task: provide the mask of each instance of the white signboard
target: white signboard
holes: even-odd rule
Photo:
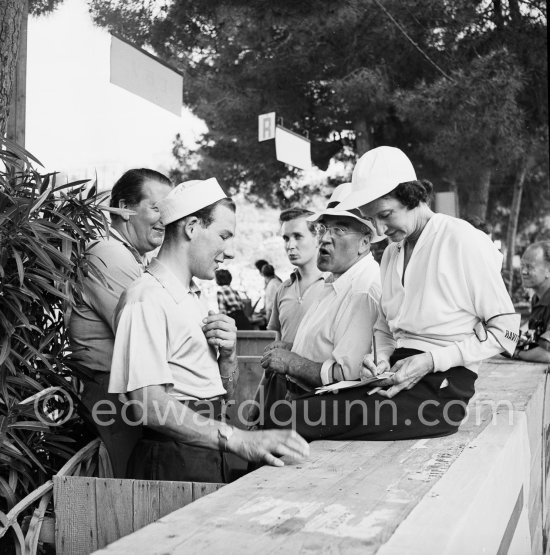
[[[181,117],[182,103],[183,79],[181,75],[158,61],[152,56],[111,35],[110,68],[110,82],[123,88]]]
[[[262,114],[258,116],[258,141],[260,142],[271,139],[275,139],[275,127],[276,129],[275,111],[270,113]]]
[[[311,145],[309,140],[302,136],[294,133],[277,125],[275,135],[276,157],[279,161],[304,170],[312,168],[311,155]]]

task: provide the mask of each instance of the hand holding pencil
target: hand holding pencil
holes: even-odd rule
[[[390,370],[390,366],[389,362],[384,360],[378,361],[376,345],[376,340],[373,334],[372,342],[373,348],[372,353],[367,354],[364,358],[362,363],[361,374],[361,378],[367,378],[376,377]]]

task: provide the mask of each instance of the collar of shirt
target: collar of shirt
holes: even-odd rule
[[[173,298],[175,302],[179,304],[188,294],[200,297],[200,290],[193,280],[191,282],[191,287],[187,288],[169,269],[156,258],[154,258],[147,268],[146,272],[152,275],[168,292]]]
[[[545,291],[545,293],[540,298],[535,294],[533,297],[532,301],[532,305],[533,307],[540,306],[550,306],[550,288]]]
[[[298,280],[298,281],[302,279],[301,273],[297,267],[291,273],[288,280],[284,281],[282,285],[284,287],[290,287],[294,282]],[[321,272],[319,276],[316,281],[322,280],[326,281],[332,274],[329,272]]]
[[[326,281],[326,284],[333,287],[337,294],[345,292],[349,289],[350,284],[355,278],[358,275],[369,271],[369,267],[374,264],[377,265],[371,253],[368,254],[368,255],[362,258],[354,264],[336,280]]]
[[[141,266],[146,267],[147,263],[146,255],[141,255],[135,248],[119,231],[112,227],[109,230],[109,236],[119,241],[125,245],[132,254],[136,260]]]

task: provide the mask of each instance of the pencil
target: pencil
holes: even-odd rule
[[[376,341],[374,333],[372,338],[373,348],[373,352],[374,364],[377,365],[377,356]]]

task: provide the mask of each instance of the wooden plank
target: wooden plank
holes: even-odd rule
[[[423,522],[430,530],[412,526],[409,538],[431,548],[437,546],[436,531],[448,542],[457,534],[467,541],[470,527],[479,527],[485,518],[494,534],[489,543],[497,553],[500,547],[523,548],[529,535],[528,498],[530,494],[529,470],[538,455],[536,435],[531,428],[540,410],[544,366],[525,363],[492,361],[482,366],[469,416],[455,435],[441,438],[392,442],[313,442],[310,460],[281,468],[263,467],[214,493],[109,546],[103,553],[120,554],[146,548],[149,553],[220,552],[231,546],[232,552],[286,552],[377,553],[401,534],[405,523],[412,519],[420,506],[431,500],[440,502],[439,512],[430,507],[430,517],[443,523],[436,527],[428,518]],[[471,502],[475,510],[461,512],[452,519],[455,492],[463,506]],[[406,541],[400,553],[414,552]],[[437,487],[450,490],[433,497]],[[465,477],[458,470],[461,466],[471,471]],[[502,516],[493,527],[494,513]],[[469,552],[470,543],[461,552]]]
[[[159,481],[133,480],[133,530],[135,531],[160,518],[159,495]]]
[[[178,509],[187,505],[193,501],[193,484],[188,482],[161,481],[159,484],[159,517],[162,517]]]
[[[192,500],[195,501],[216,491],[223,487],[226,484],[218,483],[212,483],[192,482]]]
[[[95,479],[96,499],[97,525],[97,540],[99,548],[103,547],[112,542],[133,532],[134,530],[133,521],[134,517],[132,508],[133,494],[133,484],[131,480],[111,479],[99,479]]]
[[[238,356],[239,373],[239,377],[236,388],[234,398],[229,401],[226,413],[229,423],[241,429],[247,429],[248,423],[245,418],[251,405],[250,401],[253,401],[258,386],[263,374],[263,369],[260,364],[262,357],[248,356]]]
[[[396,555],[407,551],[416,552],[419,548],[425,555],[444,553],[468,553],[472,545],[476,545],[476,551],[482,553],[497,553],[510,521],[521,516],[513,511],[521,491],[522,507],[525,503],[523,486],[524,468],[529,465],[530,455],[527,440],[525,413],[516,413],[516,424],[511,427],[508,423],[508,414],[503,412],[497,416],[497,422],[488,426],[468,447],[444,475],[421,500],[389,540],[379,551],[379,555]],[[425,541],[425,537],[431,537],[428,545]]]
[[[237,346],[236,348],[238,356],[261,356],[266,346],[279,338],[279,334],[275,331],[265,330],[239,330],[237,333]]]
[[[96,490],[93,478],[79,477],[62,477],[54,476],[54,503],[56,538],[56,554],[61,555],[87,555],[98,548],[97,535],[96,508]]]

